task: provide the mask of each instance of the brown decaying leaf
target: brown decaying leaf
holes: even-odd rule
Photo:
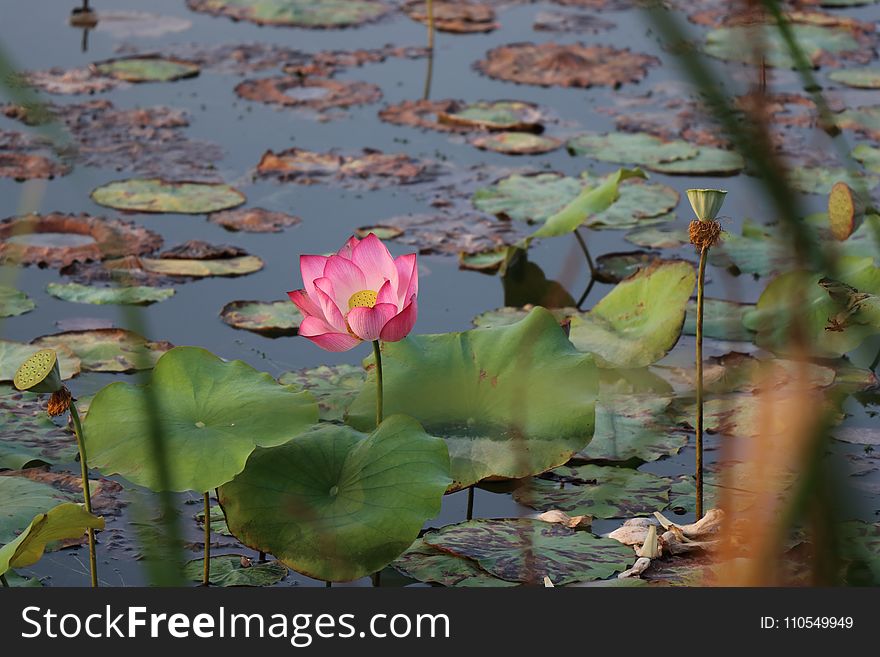
[[[73,95],[92,94],[130,86],[130,83],[112,77],[100,75],[88,67],[69,69],[56,68],[26,73],[25,78],[30,85],[38,89],[54,94]]]
[[[216,245],[200,240],[191,240],[170,248],[162,252],[159,257],[165,259],[194,260],[211,260],[231,258],[248,255],[247,251],[239,247],[231,245]]]
[[[440,254],[456,256],[460,253],[477,253],[492,250],[515,242],[519,235],[512,230],[510,222],[503,222],[474,213],[462,213],[446,211],[442,213],[430,214],[418,214],[394,217],[384,220],[381,224],[397,228],[403,232],[394,240],[417,248],[421,254]]]
[[[597,33],[612,29],[616,26],[613,22],[600,18],[592,14],[582,13],[577,14],[558,12],[542,12],[536,15],[533,27],[536,31],[557,32],[575,32],[580,34]]]
[[[433,4],[433,15],[435,28],[440,32],[463,33],[483,33],[493,31],[499,27],[494,9],[490,5],[454,0],[436,0]],[[427,4],[422,0],[412,0],[403,8],[409,17],[424,24],[428,23]]]
[[[487,58],[474,64],[477,70],[493,78],[519,83],[546,86],[581,87],[586,88],[596,85],[608,86],[616,88],[623,84],[639,82],[646,76],[649,68],[660,64],[660,60],[655,57],[609,46],[578,44],[561,44],[548,42],[539,44],[527,43],[516,43],[494,48],[487,53]]]
[[[341,108],[378,102],[382,97],[381,89],[377,86],[369,83],[357,81],[341,81],[327,78],[286,76],[246,80],[235,87],[235,92],[242,98],[253,101],[289,107],[309,108],[318,111],[334,108]],[[290,91],[301,91],[300,95],[291,94]]]
[[[256,233],[281,232],[284,228],[297,225],[302,221],[299,217],[279,212],[270,211],[262,208],[241,208],[243,209],[228,210],[210,214],[208,220],[232,232],[238,231]]]
[[[408,100],[384,107],[379,113],[379,118],[383,121],[397,125],[405,125],[444,132],[463,133],[472,131],[474,127],[458,124],[442,123],[437,119],[440,114],[459,111],[464,104],[460,101],[449,99],[442,100]]]
[[[105,478],[94,479],[90,478],[90,487],[93,510],[97,515],[118,515],[126,504],[123,498],[123,486],[116,482]],[[69,473],[59,472],[51,472],[47,466],[13,470],[0,473],[0,476],[18,476],[51,486],[59,490],[79,496],[82,492],[82,478]]]
[[[64,267],[75,262],[97,261],[112,258],[149,253],[161,247],[163,241],[161,236],[135,223],[93,216],[85,214],[75,215],[53,213],[45,215],[34,214],[21,217],[11,217],[0,222],[0,261],[54,267]],[[68,234],[91,237],[87,243],[59,246],[19,243],[10,243],[9,238],[34,233]]]

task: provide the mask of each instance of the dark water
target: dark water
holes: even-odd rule
[[[404,187],[361,193],[324,185],[308,186],[251,180],[251,173],[263,152],[296,146],[313,150],[374,148],[452,162],[458,170],[481,164],[530,170],[547,168],[575,176],[590,164],[563,151],[520,159],[482,151],[445,135],[385,124],[376,117],[381,104],[422,97],[427,60],[391,59],[338,73],[337,78],[364,80],[382,87],[383,103],[349,109],[346,117],[322,123],[305,113],[242,100],[233,93],[240,76],[210,72],[174,83],[137,85],[90,97],[50,96],[57,104],[105,97],[120,108],[166,105],[187,110],[192,118],[186,136],[219,143],[226,152],[218,172],[248,196],[248,205],[302,216],[302,223],[279,234],[229,233],[198,215],[127,215],[163,235],[168,246],[190,239],[236,244],[261,257],[267,265],[260,273],[233,279],[208,279],[178,286],[176,296],[141,312],[148,337],[207,347],[224,358],[238,358],[273,374],[323,363],[356,363],[368,354],[368,345],[343,354],[325,353],[303,338],[270,339],[228,327],[217,316],[223,304],[236,299],[281,299],[287,290],[299,287],[298,254],[334,251],[355,228],[401,214],[431,211]],[[159,52],[171,45],[270,42],[305,51],[424,45],[427,28],[402,15],[352,30],[310,30],[265,27],[189,12],[182,0],[100,0],[98,11],[137,10],[182,17],[192,22],[191,29],[158,38],[118,38],[100,29],[88,34],[88,52],[81,52],[81,31],[67,25],[71,0],[5,0],[0,18],[0,41],[21,69],[73,68],[118,55],[121,45],[138,52]],[[469,100],[515,98],[551,107],[563,122],[554,136],[613,129],[613,119],[595,109],[608,103],[611,92],[601,87],[587,90],[519,86],[477,75],[471,65],[493,46],[520,41],[591,42],[626,46],[664,59],[641,85],[627,85],[623,91],[633,92],[680,75],[638,12],[602,12],[617,28],[597,35],[549,34],[531,29],[537,12],[566,9],[550,3],[523,4],[498,10],[502,28],[487,35],[437,35],[431,97]],[[425,333],[468,329],[473,315],[505,304],[500,279],[458,269],[454,257],[420,257],[420,315],[416,330]],[[12,216],[22,209],[115,215],[90,201],[89,192],[101,184],[130,174],[78,166],[70,176],[24,185],[0,178],[0,216]],[[101,318],[123,323],[118,308],[65,303],[45,294],[46,283],[62,279],[55,269],[0,270],[2,281],[12,280],[38,303],[36,311],[3,321],[0,331],[5,338],[25,341],[56,330],[56,321],[71,318]],[[562,282],[576,299],[589,281],[573,240],[558,238],[538,243],[529,254],[551,280],[561,277],[566,259],[579,263],[579,271]],[[721,181],[729,193],[725,207],[728,231],[737,232],[744,217],[769,222],[756,182],[742,176]],[[51,585],[77,585],[87,582],[84,549],[51,553],[26,574],[49,576]],[[101,546],[102,578],[112,585],[144,583],[142,569],[126,552]],[[755,301],[763,286],[712,268],[708,295]],[[532,512],[515,504],[509,495],[476,490],[475,512],[479,516],[502,517]],[[592,253],[634,250],[619,230],[589,233]],[[687,446],[679,455],[642,468],[662,474],[681,474],[692,470],[693,450]],[[447,496],[442,514],[429,524],[437,526],[460,521],[465,515],[466,492]],[[120,377],[87,373],[70,381],[74,394],[87,394]],[[718,186],[718,179],[653,176],[653,180],[677,188]],[[184,523],[193,541],[201,538],[190,518],[200,507],[182,504]],[[794,73],[775,73],[774,89],[796,90]],[[870,521],[880,507],[874,494],[856,514]],[[597,283],[584,308],[601,298],[611,288]],[[678,226],[689,222],[691,212],[685,200],[678,206]],[[107,523],[130,534],[128,514]],[[822,210],[823,197],[804,198],[808,210]],[[21,130],[18,122],[0,117],[0,129]],[[857,403],[851,404],[856,422],[870,422]],[[285,584],[316,582],[292,573]],[[607,531],[620,521],[596,523],[596,531]],[[870,19],[869,8],[847,14]],[[411,250],[390,242],[394,255]],[[859,358],[866,364],[873,355],[867,347]],[[859,104],[877,101],[859,91]],[[592,168],[601,173],[617,166],[599,165]],[[817,137],[816,148],[826,148],[823,138]],[[679,255],[694,259],[688,248]],[[253,77],[278,74],[268,70]]]

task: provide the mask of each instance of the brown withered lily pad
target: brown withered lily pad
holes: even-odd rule
[[[429,164],[404,154],[386,154],[376,150],[364,149],[360,155],[341,155],[334,152],[318,152],[294,148],[277,153],[267,150],[257,167],[257,174],[266,177],[275,177],[283,181],[308,185],[327,182],[335,182],[357,186],[361,184],[371,189],[396,184],[411,184],[433,179],[434,172]]]
[[[597,85],[616,88],[624,84],[639,82],[646,76],[649,68],[660,64],[660,60],[655,57],[609,46],[578,44],[560,44],[548,42],[539,44],[525,43],[516,43],[495,48],[489,51],[486,58],[474,64],[477,70],[492,78],[519,83],[544,86],[581,87],[586,88]]]
[[[58,490],[71,495],[74,500],[82,494],[82,478],[68,473],[58,472],[50,472],[48,468],[44,466],[4,472],[2,476],[12,476],[25,478],[51,486]],[[104,516],[111,515],[118,515],[126,504],[123,498],[123,485],[105,478],[93,479],[89,477],[93,510],[96,514]]]
[[[42,71],[35,71],[24,74],[25,79],[29,85],[48,93],[66,95],[94,94],[128,86],[127,82],[116,78],[103,75],[89,67],[69,69],[55,68]]]
[[[270,302],[252,301],[234,301],[225,305],[221,311],[220,316],[225,323],[234,328],[251,331],[269,337],[296,335],[303,318],[296,306],[288,299]]]
[[[548,153],[557,149],[562,145],[561,140],[551,137],[521,132],[501,132],[487,135],[483,135],[472,138],[470,143],[481,149],[512,155],[523,155]]]
[[[536,31],[559,32],[575,32],[580,34],[591,33],[597,33],[614,28],[614,23],[591,14],[581,13],[547,12],[540,12],[536,15],[533,27]]]
[[[481,101],[460,106],[451,111],[443,111],[438,113],[437,118],[440,123],[456,125],[475,130],[533,132],[541,132],[543,128],[543,114],[537,106],[531,103],[520,101],[500,100],[502,101]]]
[[[379,111],[379,118],[383,121],[397,125],[403,125],[446,132],[464,133],[469,132],[471,128],[462,124],[441,123],[438,118],[439,114],[455,112],[461,105],[460,101],[449,99],[442,100],[408,100],[392,105],[387,106]]]
[[[46,156],[32,153],[15,153],[0,150],[0,178],[10,178],[20,181],[35,179],[49,179],[67,174],[70,170],[69,166],[58,162]]]
[[[313,75],[329,77],[342,70],[361,67],[367,64],[383,62],[390,58],[411,59],[426,57],[429,52],[427,48],[410,46],[394,46],[390,44],[380,48],[349,50],[330,50],[304,54],[305,60],[299,57],[291,60],[281,70],[288,75],[303,76]]]
[[[633,8],[638,4],[639,0],[553,0],[556,4],[599,11],[606,10],[618,11]]]
[[[244,209],[228,210],[210,214],[208,218],[210,222],[221,226],[230,232],[274,233],[281,232],[284,228],[297,225],[302,221],[299,217],[280,212],[272,211],[261,208],[242,208]]]
[[[351,27],[376,20],[386,14],[391,8],[375,0],[187,0],[187,5],[191,10],[250,22],[260,25],[275,25],[318,29]]]
[[[440,32],[463,33],[481,33],[493,31],[499,27],[494,9],[490,5],[452,0],[438,0],[433,3],[433,16],[435,28]],[[407,3],[404,9],[409,17],[424,24],[428,24],[428,15],[426,3],[422,0],[414,0]]]
[[[0,261],[62,268],[74,262],[93,261],[152,252],[163,244],[161,236],[136,224],[86,215],[71,215],[54,213],[46,215],[30,215],[5,219],[0,224]]]
[[[128,372],[152,368],[160,356],[174,346],[167,341],[151,341],[132,331],[116,328],[100,329],[64,332],[40,337],[32,341],[32,345],[41,348],[67,348],[79,358],[83,371],[102,372]]]
[[[394,217],[386,220],[382,224],[401,230],[401,234],[394,240],[417,248],[421,254],[433,254],[454,255],[493,251],[515,242],[518,236],[509,222],[504,222],[474,214],[447,211],[435,214],[418,214]]]
[[[247,251],[239,247],[231,245],[217,245],[199,240],[191,240],[184,243],[177,245],[166,250],[161,253],[160,257],[166,259],[189,260],[189,259],[200,260],[211,260],[237,257],[247,255]]]
[[[309,108],[318,111],[334,108],[341,108],[378,102],[382,96],[381,90],[378,86],[365,82],[312,77],[292,77],[284,76],[247,80],[236,86],[235,91],[242,98],[253,101],[289,107]]]

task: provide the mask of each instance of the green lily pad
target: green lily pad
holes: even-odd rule
[[[4,575],[10,587],[15,588],[39,588],[43,586],[43,583],[41,579],[37,577],[24,577],[20,575],[13,570],[9,570]]]
[[[403,553],[415,540],[425,521],[439,514],[443,495],[449,483],[447,450],[443,442],[426,434],[414,419],[400,415],[387,416],[378,429],[367,436],[343,425],[321,424],[278,447],[255,450],[242,473],[218,490],[231,532],[247,546],[270,553],[298,572],[327,581],[349,581],[378,571]]]
[[[224,322],[234,328],[246,330],[270,337],[274,337],[297,334],[299,326],[303,319],[302,315],[293,303],[288,300],[270,302],[252,301],[234,301],[225,305],[221,311],[220,315]]]
[[[729,176],[736,175],[745,168],[745,160],[738,153],[720,148],[701,146],[694,157],[666,162],[662,162],[647,164],[647,168],[653,171],[670,175],[679,175],[694,176],[699,175],[710,176]]]
[[[405,576],[418,581],[440,584],[449,587],[508,587],[517,586],[517,583],[499,579],[480,568],[475,561],[448,553],[430,545],[420,538],[415,541],[405,552],[392,563],[392,567]]]
[[[466,270],[479,271],[489,273],[495,272],[501,269],[509,257],[509,246],[485,251],[467,253],[463,252],[459,252],[459,268]]]
[[[23,362],[35,353],[44,347],[31,344],[25,344],[7,340],[0,340],[0,382],[12,382],[16,372]],[[66,346],[58,346],[56,350],[62,380],[67,380],[80,373],[82,366],[80,358],[75,355],[71,349]]]
[[[620,283],[591,310],[573,318],[571,324],[570,339],[579,350],[592,353],[600,367],[625,367],[630,368],[647,366],[665,356],[678,341],[685,318],[686,304],[694,289],[696,277],[692,264],[680,261],[657,262]]]
[[[669,162],[697,157],[699,148],[681,140],[667,141],[646,133],[633,133],[615,132],[604,134],[589,133],[581,135],[569,140],[567,147],[573,154],[586,156],[592,159],[609,162],[650,166],[664,162]]]
[[[624,236],[625,240],[639,247],[653,249],[672,248],[677,248],[689,243],[689,238],[688,231],[683,228],[660,227],[652,226],[646,226],[631,231]]]
[[[705,297],[704,307],[703,336],[707,338],[728,341],[740,341],[749,342],[753,340],[755,334],[743,325],[743,318],[745,314],[754,308],[754,304],[745,303]],[[686,335],[696,335],[696,300],[690,300],[687,306],[687,313],[682,333]]]
[[[493,327],[506,326],[517,323],[529,315],[533,307],[502,307],[494,310],[487,311],[476,316],[472,321],[476,328],[488,328]],[[549,312],[556,318],[557,322],[561,324],[572,316],[579,313],[578,309],[571,307],[550,309]]]
[[[874,67],[862,67],[864,68],[841,69],[833,71],[828,76],[832,81],[841,83],[847,86],[864,89],[876,89],[880,88],[880,68]]]
[[[852,130],[866,134],[874,139],[880,138],[880,105],[868,105],[855,108],[847,109],[835,115],[834,119],[836,124],[841,128]]]
[[[227,184],[215,183],[166,181],[158,178],[148,179],[133,178],[109,183],[95,189],[91,194],[92,200],[100,205],[124,211],[150,213],[205,214],[236,207],[244,203],[247,198],[240,192]]]
[[[760,42],[762,46],[761,52],[768,66],[795,69],[796,64],[786,43],[776,25],[767,25],[761,26],[734,26],[717,28],[709,32],[706,36],[704,51],[711,56],[727,61],[746,63],[754,63],[754,51],[749,48],[743,48],[743,44]],[[819,65],[823,56],[828,54],[837,55],[858,50],[861,46],[849,30],[841,27],[796,23],[790,23],[789,27],[808,60],[815,66]]]
[[[246,255],[233,257],[212,259],[149,258],[140,258],[138,262],[143,271],[166,276],[181,276],[198,278],[218,276],[225,277],[232,277],[241,276],[260,271],[265,264],[259,257]]]
[[[743,320],[745,327],[756,332],[756,344],[777,353],[786,353],[791,343],[789,334],[792,320],[791,299],[800,298],[799,310],[803,319],[802,330],[811,341],[814,355],[833,357],[842,355],[859,346],[865,339],[880,332],[880,268],[874,266],[873,258],[844,257],[838,264],[838,280],[825,279],[822,274],[801,270],[786,273],[773,280],[763,292],[754,310],[746,314]]]
[[[58,283],[48,283],[47,292],[51,295],[64,301],[102,305],[111,304],[134,305],[147,305],[168,299],[175,294],[175,290],[171,288],[165,288],[141,286],[123,287],[100,287],[71,283],[62,284]]]
[[[172,491],[209,491],[230,480],[243,469],[250,453],[258,446],[274,446],[291,439],[317,420],[318,412],[312,396],[293,387],[279,385],[270,375],[259,372],[241,361],[224,362],[206,350],[193,347],[178,347],[163,355],[156,364],[148,387],[117,382],[104,387],[92,401],[84,423],[90,465],[107,474],[120,474],[134,483],[159,491],[164,484]],[[153,467],[151,439],[154,423],[163,434],[169,466],[166,480]],[[153,405],[158,410],[158,422],[152,410]]]
[[[81,537],[88,528],[103,529],[105,525],[104,519],[88,513],[82,504],[63,503],[33,516],[31,521],[15,539],[0,547],[0,575],[12,568],[18,568],[30,566],[39,561],[48,545],[59,540]]]
[[[543,476],[532,479],[529,483],[514,492],[514,499],[518,502],[541,511],[556,509],[578,515],[584,514],[599,518],[627,518],[640,515],[649,515],[666,507],[669,501],[669,491],[673,482],[669,479],[627,468],[593,465],[567,466],[558,468]],[[564,482],[564,487],[560,487],[560,482]]]
[[[2,385],[0,389],[0,456],[0,469],[21,469],[45,463],[72,462],[76,456],[77,451],[74,436],[67,428],[56,425],[45,412],[45,396],[19,392],[10,386]]]
[[[68,349],[79,359],[83,370],[97,372],[127,372],[152,368],[160,356],[173,347],[170,343],[163,341],[150,341],[137,333],[123,329],[108,328],[65,332],[39,337],[32,341],[31,345],[38,348],[51,348],[57,350]]]
[[[244,586],[249,587],[262,587],[271,586],[283,580],[288,574],[288,568],[278,561],[273,561],[262,563],[251,563],[248,557],[238,554],[225,554],[210,558],[210,584],[215,586],[228,587]],[[188,561],[184,566],[183,575],[189,580],[203,582],[204,558]],[[243,562],[249,564],[244,567]]]
[[[440,123],[444,124],[495,131],[532,132],[540,131],[543,118],[539,109],[530,103],[518,101],[481,101],[466,105],[451,112],[439,112],[437,116]]]
[[[791,248],[782,241],[777,228],[764,226],[747,218],[743,223],[742,234],[738,235],[726,231],[722,233],[721,243],[709,252],[709,262],[717,266],[734,268],[737,272],[751,274],[758,276],[768,276],[776,272],[790,268],[793,262]]]
[[[653,253],[642,251],[611,253],[604,254],[595,259],[595,277],[597,281],[604,283],[619,283],[639,271],[649,267],[655,262],[659,260],[659,256]]]
[[[317,400],[320,411],[320,418],[325,421],[342,421],[344,416],[352,402],[362,388],[367,373],[362,367],[343,364],[336,366],[323,365],[315,368],[283,373],[278,379],[279,383],[286,385],[297,385],[311,392]]]
[[[451,459],[452,491],[463,488],[490,477],[523,478],[562,464],[586,445],[593,433],[594,403],[598,389],[598,374],[591,357],[577,352],[566,338],[555,317],[544,308],[536,308],[524,319],[509,326],[435,335],[415,335],[404,341],[383,344],[384,400],[386,413],[406,412],[420,421],[430,434],[446,439]],[[349,410],[348,422],[364,431],[375,426],[375,371],[371,371],[367,382]]]
[[[621,183],[617,200],[606,210],[590,217],[584,224],[595,229],[607,228],[612,229],[628,229],[634,226],[644,226],[674,220],[673,212],[679,201],[679,193],[667,185],[648,183],[638,178],[631,178]]]
[[[788,181],[795,189],[807,193],[826,195],[830,193],[834,184],[838,182],[844,182],[851,187],[858,188],[866,185],[870,190],[880,184],[880,177],[864,174],[858,174],[854,175],[846,169],[837,167],[794,167],[788,173]]]
[[[0,318],[12,317],[24,314],[34,309],[36,305],[26,294],[14,288],[0,284]]]
[[[380,2],[372,0],[187,0],[188,7],[194,11],[226,16],[234,20],[243,20],[262,25],[276,25],[307,28],[341,28],[353,26],[377,19],[388,12],[389,8]]]
[[[499,132],[475,137],[470,141],[477,148],[510,155],[524,155],[549,153],[561,147],[562,143],[559,139],[527,132]]]
[[[197,76],[200,71],[199,65],[192,62],[174,59],[168,59],[154,54],[154,56],[141,56],[121,58],[92,64],[93,69],[100,74],[128,82],[138,83],[147,82],[167,82]]]
[[[223,511],[218,507],[211,507],[210,517],[211,532],[225,536],[232,536],[231,532],[229,531]],[[204,530],[204,519],[205,517],[204,510],[197,512],[195,518],[198,524]]]
[[[598,537],[590,533],[532,519],[521,518],[500,520],[479,519],[445,527],[439,531],[428,533],[423,537],[426,544],[436,547],[443,551],[474,560],[486,571],[495,576],[511,582],[539,584],[546,575],[556,585],[607,578],[626,569],[635,559],[632,549],[612,539]]]
[[[860,144],[853,149],[852,156],[864,165],[866,169],[873,172],[880,173],[880,148],[864,144]]]
[[[501,218],[536,223],[542,222],[563,208],[569,202],[574,199],[583,187],[583,183],[575,179],[556,173],[549,172],[529,175],[515,174],[502,179],[488,187],[477,189],[473,195],[472,202],[475,208]]]
[[[403,235],[405,231],[399,228],[393,226],[375,225],[373,226],[365,226],[355,229],[354,233],[358,238],[363,239],[367,237],[371,233],[376,235],[382,241],[394,239]]]
[[[15,539],[23,529],[27,527],[34,517],[56,506],[60,503],[74,501],[73,496],[49,485],[22,477],[12,476],[0,476],[0,499],[3,499],[3,504],[0,508],[0,545],[9,543]]]

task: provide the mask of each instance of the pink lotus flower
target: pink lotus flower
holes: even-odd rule
[[[394,259],[379,238],[372,233],[362,240],[352,237],[334,256],[300,255],[300,267],[305,289],[288,292],[290,299],[305,316],[298,333],[324,349],[330,351],[345,351],[357,346],[360,342],[380,340],[394,342],[402,339],[413,329],[417,316],[418,273],[415,253],[407,254]]]

